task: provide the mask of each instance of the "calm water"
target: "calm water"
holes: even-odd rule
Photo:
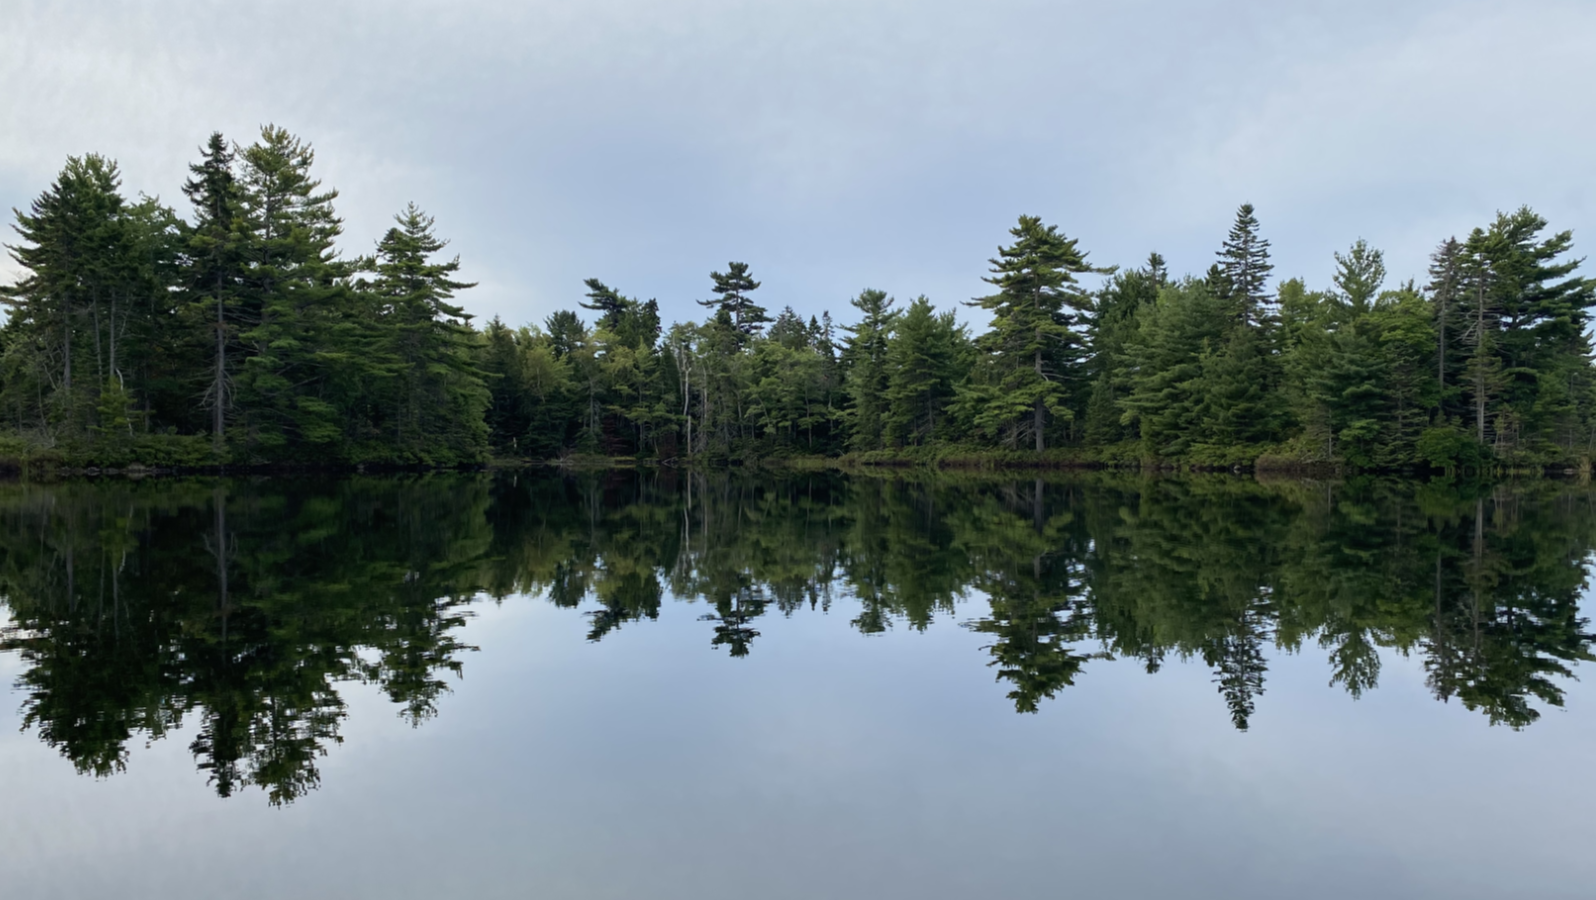
[[[0,868],[4,897],[1224,897],[1588,897],[1596,894],[1596,697],[1576,677],[1592,670],[1586,570],[1596,543],[1596,490],[1547,482],[1477,486],[1372,481],[1341,484],[1094,476],[1042,481],[661,474],[246,480],[0,486]]]

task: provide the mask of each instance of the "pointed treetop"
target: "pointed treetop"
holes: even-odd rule
[[[1156,251],[1150,253],[1147,261],[1146,268],[1147,273],[1152,280],[1154,284],[1161,287],[1167,283],[1168,277],[1167,265],[1165,259]]]
[[[1239,316],[1246,324],[1261,324],[1268,316],[1273,297],[1269,290],[1268,281],[1273,268],[1269,254],[1269,241],[1261,237],[1253,205],[1245,202],[1238,209],[1235,221],[1218,254],[1220,268],[1228,280],[1230,292],[1227,296],[1239,304]]]
[[[1356,315],[1370,311],[1386,276],[1386,270],[1381,251],[1370,247],[1364,239],[1360,238],[1352,245],[1347,254],[1335,253],[1336,271],[1332,279],[1342,293],[1345,302]]]
[[[973,300],[970,304],[992,309],[1019,303],[1055,310],[1067,305],[1080,306],[1086,301],[1076,283],[1075,274],[1091,273],[1100,274],[1111,270],[1094,268],[1087,261],[1087,253],[1079,249],[1077,240],[1064,235],[1054,225],[1043,225],[1038,216],[1021,215],[1017,225],[1009,230],[1016,242],[1007,247],[1000,247],[998,258],[990,260],[992,274],[982,279],[998,288],[998,293]]]

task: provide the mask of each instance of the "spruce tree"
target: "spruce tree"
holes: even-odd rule
[[[1269,256],[1269,242],[1259,234],[1259,225],[1252,204],[1244,203],[1238,209],[1235,221],[1219,253],[1219,267],[1228,282],[1228,297],[1236,304],[1238,317],[1243,324],[1256,326],[1266,323],[1272,314],[1272,295],[1269,290],[1268,281],[1273,268]]]
[[[188,286],[196,308],[209,316],[213,350],[211,374],[203,403],[210,408],[213,451],[219,455],[223,452],[231,376],[228,357],[229,333],[229,308],[247,276],[242,248],[242,195],[233,171],[234,152],[220,132],[213,132],[202,152],[202,160],[189,166],[192,176],[182,187],[195,209],[195,223],[187,230],[190,282]]]
[[[810,345],[810,329],[790,306],[786,306],[776,317],[769,330],[768,339],[790,350],[798,350]]]

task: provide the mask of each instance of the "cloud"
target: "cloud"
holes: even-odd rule
[[[212,128],[246,141],[263,122],[283,124],[316,144],[321,177],[341,190],[350,253],[366,251],[393,212],[412,199],[435,214],[479,287],[466,303],[518,323],[575,303],[583,277],[598,276],[632,294],[659,297],[669,317],[697,316],[709,272],[735,257],[753,264],[769,304],[846,313],[846,298],[868,284],[950,305],[980,292],[985,264],[1019,212],[1038,213],[1081,239],[1098,263],[1134,264],[1158,248],[1180,269],[1203,270],[1240,201],[1256,202],[1281,272],[1327,281],[1331,253],[1363,235],[1389,252],[1394,276],[1418,275],[1434,242],[1526,201],[1581,234],[1592,213],[1578,178],[1591,164],[1593,62],[1580,41],[1596,31],[1596,9],[1576,2],[1454,3],[1053,2],[612,0],[582,2],[188,3],[151,0],[135,5],[11,4],[0,42],[0,202],[20,207],[47,184],[66,154],[97,150],[120,159],[128,188],[177,201],[186,166]]]

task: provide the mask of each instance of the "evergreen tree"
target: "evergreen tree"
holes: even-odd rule
[[[250,275],[243,292],[246,323],[239,337],[247,352],[235,389],[243,420],[242,446],[250,460],[339,459],[347,452],[347,428],[352,425],[341,405],[364,377],[383,377],[372,354],[371,323],[356,317],[348,279],[352,266],[339,259],[334,243],[343,228],[331,205],[338,192],[320,190],[320,182],[309,174],[315,155],[310,146],[280,127],[265,126],[258,142],[242,151],[243,208],[247,236],[242,243]]]
[[[1130,392],[1123,402],[1122,424],[1138,429],[1145,453],[1163,458],[1184,455],[1202,436],[1202,407],[1205,399],[1204,362],[1223,337],[1225,328],[1224,300],[1211,294],[1206,282],[1190,279],[1164,289],[1155,304],[1142,306],[1137,314],[1137,328],[1126,338],[1126,369]]]
[[[748,264],[740,262],[730,262],[726,273],[712,272],[711,276],[714,286],[711,291],[717,295],[716,299],[698,302],[702,305],[715,308],[728,315],[735,330],[745,337],[759,333],[769,319],[764,308],[754,303],[749,295],[761,285],[750,277]]]
[[[1255,329],[1233,328],[1222,346],[1211,350],[1202,356],[1202,399],[1199,415],[1202,443],[1216,449],[1271,442],[1281,435],[1285,411],[1279,390],[1279,364]]]
[[[94,426],[100,393],[111,381],[122,387],[122,357],[128,320],[138,303],[137,295],[153,288],[142,281],[116,163],[98,155],[69,158],[54,184],[30,205],[29,212],[16,212],[16,231],[25,243],[7,248],[26,274],[5,292],[11,311],[6,327],[15,333],[10,346],[13,367],[34,373],[38,425],[75,441]]]
[[[1379,294],[1386,272],[1381,251],[1369,247],[1366,241],[1360,238],[1355,242],[1346,255],[1335,253],[1336,271],[1332,279],[1342,293],[1342,298],[1352,317],[1364,316],[1371,311],[1375,299]]]
[[[1443,415],[1451,409],[1450,401],[1456,393],[1462,354],[1455,348],[1465,327],[1460,318],[1462,279],[1461,262],[1462,246],[1455,238],[1448,238],[1432,253],[1426,292],[1433,307],[1436,336],[1435,370]]]
[[[785,307],[777,316],[769,329],[768,339],[790,350],[797,350],[809,346],[811,339],[811,330],[789,305]]]
[[[994,379],[980,389],[976,425],[990,432],[1007,431],[1012,442],[1023,431],[1029,431],[1038,452],[1045,448],[1048,415],[1068,419],[1074,416],[1067,403],[1077,385],[1083,340],[1076,328],[1090,304],[1075,275],[1102,271],[1091,267],[1074,239],[1067,238],[1053,226],[1044,226],[1037,216],[1021,216],[1018,225],[1009,231],[1016,242],[1000,249],[986,281],[998,291],[971,303],[993,313],[992,330],[977,341],[993,363]]]
[[[233,170],[235,154],[220,132],[212,132],[200,162],[189,165],[192,176],[182,187],[195,209],[195,223],[187,230],[191,297],[196,309],[210,321],[213,367],[203,401],[210,410],[213,451],[219,456],[224,452],[226,421],[234,372],[227,355],[231,339],[228,314],[248,276],[242,246],[244,225],[241,192]]]
[[[895,300],[882,291],[866,289],[849,302],[862,313],[858,325],[843,327],[850,335],[843,353],[846,392],[849,404],[846,416],[850,434],[850,449],[867,451],[883,447],[889,380],[888,345],[899,313],[891,308]]]
[[[1273,298],[1267,286],[1273,267],[1269,259],[1269,242],[1259,234],[1259,225],[1252,204],[1244,203],[1238,209],[1235,221],[1219,253],[1219,268],[1228,283],[1228,290],[1224,295],[1236,305],[1238,319],[1244,324],[1255,326],[1265,324],[1271,316]]]
[[[596,326],[613,331],[619,326],[621,318],[628,306],[628,300],[598,279],[586,279],[584,283],[588,290],[588,301],[580,303],[583,308],[596,311],[599,315]]]
[[[1160,291],[1168,283],[1164,260],[1158,253],[1151,253],[1144,269],[1120,272],[1111,277],[1096,294],[1095,303],[1087,321],[1092,383],[1087,401],[1084,434],[1087,443],[1093,445],[1109,445],[1134,436],[1121,422],[1121,403],[1130,390],[1125,358],[1126,344],[1135,330],[1138,310],[1156,302]]]
[[[969,364],[969,340],[965,329],[956,322],[952,311],[937,314],[929,301],[923,295],[911,303],[897,319],[886,349],[887,386],[884,394],[887,407],[883,423],[888,440],[893,446],[919,445],[947,435],[946,409],[953,399],[962,374]]]
[[[448,245],[434,234],[435,222],[412,203],[395,217],[396,225],[384,234],[368,267],[375,277],[363,286],[376,302],[381,338],[375,349],[397,378],[391,408],[379,411],[381,440],[387,449],[373,448],[372,455],[454,463],[477,461],[486,449],[486,430],[482,416],[489,396],[473,356],[474,334],[469,324],[471,316],[452,300],[456,292],[476,285],[455,280],[460,264],[458,256],[445,261],[432,259]]]
[[[558,310],[545,319],[544,326],[549,336],[553,350],[558,357],[566,357],[586,339],[587,330],[585,323],[571,310]]]

